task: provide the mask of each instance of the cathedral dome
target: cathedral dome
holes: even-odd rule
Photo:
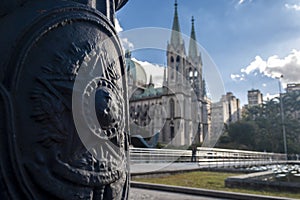
[[[147,81],[147,76],[145,70],[142,65],[132,59],[131,58],[130,52],[126,52],[126,70],[128,74],[129,79],[132,79],[127,81],[131,82],[135,82],[138,85],[145,85]]]

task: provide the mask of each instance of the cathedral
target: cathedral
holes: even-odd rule
[[[200,52],[197,44],[194,23],[194,18],[192,18],[191,31],[189,42],[188,51],[186,51],[185,44],[180,30],[180,26],[178,16],[177,3],[176,1],[175,6],[172,29],[170,39],[167,43],[166,53],[167,65],[164,70],[162,87],[155,87],[151,75],[150,82],[146,83],[145,71],[140,64],[131,59],[131,52],[125,51],[129,98],[130,130],[130,135],[140,135],[144,138],[150,138],[157,134],[159,143],[165,146],[175,147],[184,146],[201,143],[209,131],[207,120],[207,102],[206,102],[204,81],[202,75],[202,71],[203,65]]]

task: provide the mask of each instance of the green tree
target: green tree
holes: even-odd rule
[[[261,105],[248,107],[243,114],[243,118],[240,122],[233,123],[228,126],[227,130],[220,139],[219,145],[220,147],[229,146],[232,148],[243,149],[247,148],[252,150],[284,153],[283,142],[283,136],[281,115],[280,104],[280,100],[282,99],[283,103],[286,133],[288,153],[300,153],[300,92],[292,92],[284,94],[281,99],[277,97],[265,102]]]
[[[251,121],[240,121],[229,125],[228,132],[229,137],[235,140],[233,141],[241,145],[248,147],[248,149],[252,149],[255,144],[254,142],[257,131],[257,125]]]

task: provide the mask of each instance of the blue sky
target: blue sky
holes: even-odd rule
[[[283,87],[287,83],[300,81],[300,0],[178,0],[178,4],[179,20],[182,33],[189,35],[191,27],[191,17],[194,16],[197,41],[204,47],[216,65],[224,84],[225,90],[233,92],[235,96],[241,100],[242,104],[247,103],[247,91],[253,88],[260,89],[266,97],[268,93],[271,96],[278,93],[278,80],[273,77],[283,74]],[[117,14],[117,19],[124,32],[136,28],[151,27],[157,27],[170,29],[172,26],[174,10],[174,0],[130,0]],[[137,60],[163,64],[166,58],[165,53],[160,51],[152,52],[143,52],[132,53]],[[139,37],[147,37],[145,34]],[[206,63],[203,63],[205,68]]]

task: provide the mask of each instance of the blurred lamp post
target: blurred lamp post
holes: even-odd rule
[[[283,102],[281,88],[281,78],[283,78],[283,75],[279,76],[281,77],[275,77],[278,79],[279,89],[280,105],[280,110],[281,118],[282,128],[283,138],[284,146],[285,160],[287,160],[287,148],[286,133],[285,124],[284,113]]]

